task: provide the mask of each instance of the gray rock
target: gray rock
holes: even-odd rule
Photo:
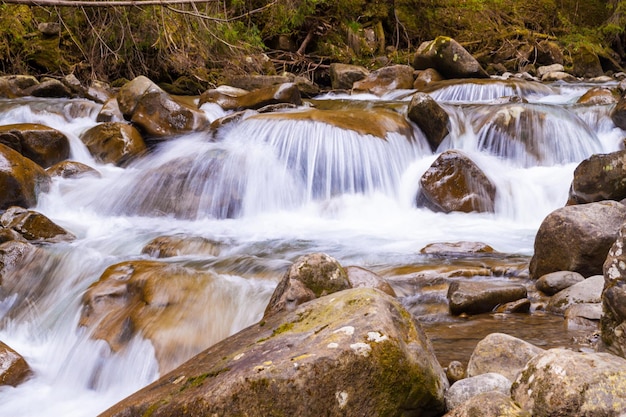
[[[598,329],[602,313],[602,307],[601,303],[581,303],[572,305],[565,310],[565,316],[567,329],[572,330],[581,330],[585,329],[590,330],[594,330]]]
[[[523,285],[515,284],[480,281],[473,282],[469,281],[454,281],[449,287],[447,295],[450,312],[454,314],[468,313],[469,314],[478,314],[491,311],[498,305],[517,300],[526,297],[527,291]]]
[[[604,284],[604,278],[601,274],[596,276],[590,277],[559,292],[550,299],[547,309],[553,313],[564,314],[567,309],[574,304],[587,303],[600,303]]]
[[[509,395],[496,391],[490,391],[478,394],[446,414],[444,417],[531,417],[529,413],[523,410],[511,399]]]
[[[361,80],[366,77],[369,73],[367,69],[361,66],[338,63],[331,63],[329,71],[330,71],[331,85],[334,90],[351,90],[354,83]]]
[[[618,236],[611,248],[604,264],[604,288],[602,296],[602,301],[603,315],[601,319],[601,338],[607,350],[623,357],[626,357],[626,251],[624,251],[626,235],[626,223],[620,229]]]
[[[496,391],[508,396],[512,383],[510,380],[498,373],[487,373],[467,378],[458,381],[451,385],[445,395],[446,410],[452,410],[464,403],[473,397],[479,394],[491,391]]]
[[[412,66],[416,69],[421,70],[429,68],[433,68],[447,78],[488,78],[489,76],[474,57],[454,39],[443,36],[439,36],[434,40],[429,42],[425,42],[417,49]]]
[[[558,271],[543,275],[535,282],[535,287],[540,291],[550,296],[579,282],[581,282],[585,279],[580,273],[569,271]]]
[[[622,201],[626,196],[626,157],[626,150],[622,150],[606,154],[595,154],[581,162],[576,168],[569,192],[568,204],[580,204],[608,200]]]

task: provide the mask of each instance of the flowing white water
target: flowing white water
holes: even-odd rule
[[[271,122],[246,118],[222,129],[218,142],[212,142],[208,134],[197,133],[170,140],[139,162],[125,169],[95,163],[79,139],[80,133],[95,124],[96,104],[71,101],[0,101],[0,124],[29,122],[42,123],[63,131],[71,140],[72,159],[94,166],[102,173],[102,178],[56,179],[50,192],[40,197],[37,209],[79,237],[75,242],[39,249],[36,262],[4,278],[0,293],[0,339],[23,355],[35,371],[31,379],[17,387],[0,387],[0,417],[63,416],[92,416],[159,376],[152,344],[136,337],[125,351],[113,353],[103,341],[93,341],[78,325],[83,291],[110,265],[127,260],[148,258],[140,253],[144,245],[156,236],[185,232],[223,243],[224,249],[216,256],[179,256],[166,261],[216,273],[226,306],[216,313],[221,338],[259,320],[272,291],[285,269],[298,255],[318,251],[329,253],[345,265],[359,265],[376,271],[423,261],[419,249],[432,242],[482,241],[505,253],[531,255],[535,232],[546,214],[564,204],[576,164],[591,153],[617,150],[624,132],[607,123],[609,107],[582,109],[540,87],[527,94],[537,100],[523,107],[539,114],[540,123],[531,117],[527,124],[493,134],[493,115],[501,111],[514,118],[511,108],[520,104],[492,105],[469,105],[445,98],[440,99],[453,118],[451,133],[434,155],[427,149],[418,131],[412,141],[398,134],[389,135],[386,141],[312,122]],[[436,213],[413,206],[421,175],[443,150],[452,148],[463,149],[498,187],[495,214]],[[462,95],[462,101],[491,99],[493,95],[472,84]],[[497,151],[514,141],[531,145],[510,151]],[[202,108],[214,119],[224,114],[218,109],[206,105]],[[550,157],[537,158],[537,151]],[[363,102],[380,99],[369,96]]]

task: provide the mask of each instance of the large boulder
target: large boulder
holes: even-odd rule
[[[449,121],[449,116],[429,94],[419,92],[414,94],[408,106],[407,115],[410,120],[416,123],[425,135],[432,150],[435,152],[443,140],[449,133],[448,127]]]
[[[68,158],[70,153],[70,146],[68,138],[58,130],[39,124],[23,123],[25,124],[15,124],[0,126],[0,143],[12,148],[24,156],[30,159],[42,167],[47,168],[55,164]]]
[[[242,307],[238,304],[243,288],[235,292],[231,286],[220,282],[220,278],[213,273],[191,269],[174,264],[150,260],[125,261],[111,266],[83,294],[83,305],[79,324],[89,330],[93,338],[105,340],[114,351],[123,350],[134,336],[139,334],[153,344],[161,372],[166,372],[237,330],[235,319],[237,310]],[[258,317],[263,312],[252,309],[246,313]],[[264,291],[254,295],[266,299],[270,295]]]
[[[145,415],[156,417],[188,415],[311,416],[437,416],[443,413],[443,396],[448,383],[429,342],[416,320],[394,299],[374,289],[351,289],[320,298],[299,306],[296,310],[271,316],[208,349],[158,380],[102,413],[101,417]]]
[[[577,77],[592,78],[602,76],[604,72],[598,56],[592,49],[586,46],[581,46],[572,50],[572,64],[573,62],[572,74]]]
[[[361,80],[354,82],[352,90],[357,93],[369,93],[381,96],[396,89],[412,89],[414,81],[414,69],[407,65],[391,65],[393,66],[384,67],[374,71],[369,74]]]
[[[30,376],[32,372],[29,366],[25,360],[21,355],[4,343],[0,341],[0,386],[6,385],[17,386]]]
[[[286,103],[296,105],[301,105],[302,101],[299,89],[294,83],[287,83],[283,84],[270,86],[252,91],[244,94],[228,92],[224,92],[217,90],[209,90],[201,95],[199,105],[209,102],[214,102],[218,104],[225,110],[259,109],[265,106]]]
[[[532,358],[511,387],[512,397],[523,409],[527,410],[535,417],[579,417],[620,416],[626,414],[626,360],[607,353],[580,353],[565,349],[551,349]]]
[[[593,203],[562,207],[549,214],[541,224],[535,238],[534,247],[534,254],[530,262],[529,271],[532,278],[536,279],[548,273],[565,270],[578,272],[586,277],[602,273],[602,266],[610,248],[617,236],[620,227],[626,220],[626,205],[613,201],[602,201]]]
[[[601,318],[601,336],[604,346],[611,352],[626,358],[626,252],[625,248],[626,230],[626,225],[622,225],[617,238],[611,248],[609,252],[603,267],[604,273],[604,286],[602,296],[602,304],[603,314]]]
[[[25,207],[35,206],[39,192],[46,191],[49,189],[50,179],[42,167],[7,146],[0,144],[0,209],[5,209],[14,205]]]
[[[331,87],[336,90],[351,90],[354,83],[361,80],[366,77],[369,73],[367,69],[361,66],[338,63],[332,63],[329,68],[331,83]]]
[[[275,290],[265,312],[266,317],[281,311],[291,311],[301,304],[319,297],[343,290],[351,288],[346,271],[337,260],[324,253],[314,253],[302,256],[296,260],[285,274]]]
[[[456,150],[450,150],[442,153],[420,179],[420,189],[416,201],[418,206],[424,206],[432,210],[448,213],[453,211],[470,212],[494,212],[496,189],[494,185],[479,167],[463,152]]]
[[[102,163],[111,163],[120,166],[124,165],[146,152],[147,148],[142,136],[136,128],[129,124],[121,122],[106,122],[98,124],[84,132],[80,137],[82,141],[96,160]]]
[[[626,93],[620,99],[617,104],[612,110],[610,115],[612,120],[616,126],[622,129],[626,130]]]
[[[612,200],[619,201],[626,198],[626,150],[622,150],[606,154],[595,154],[581,162],[576,168],[569,192],[568,204],[581,204],[606,200]]]
[[[525,341],[503,333],[492,333],[487,336],[478,343],[473,351],[467,366],[467,375],[471,377],[491,372],[500,374],[507,378],[511,381],[515,381],[519,373],[526,365],[528,361],[540,353],[544,352],[544,350]]]
[[[429,68],[433,68],[447,78],[490,78],[487,73],[470,53],[451,37],[439,36],[434,40],[429,42],[425,42],[418,48],[412,64],[415,69],[422,70]]]
[[[474,314],[486,313],[492,311],[496,306],[521,299],[526,298],[527,294],[526,288],[521,284],[499,283],[484,281],[457,281],[450,284],[447,295],[450,312],[456,315],[463,313]]]

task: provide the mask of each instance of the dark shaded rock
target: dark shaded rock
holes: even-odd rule
[[[609,250],[616,238],[620,227],[626,220],[626,206],[620,203],[612,201],[603,201],[594,203],[562,207],[554,211],[546,217],[540,226],[535,238],[534,247],[534,254],[531,260],[529,268],[531,278],[535,279],[549,273],[557,271],[575,271],[586,277],[602,273],[602,266]]]
[[[105,122],[97,125],[87,130],[81,135],[81,139],[95,159],[102,163],[112,163],[119,166],[124,165],[143,154],[147,149],[142,136],[136,128],[126,123],[118,122]]]
[[[583,45],[575,49],[572,54],[572,61],[573,65],[572,74],[577,77],[590,78],[602,76],[604,73],[598,55],[589,48]]]
[[[532,358],[511,388],[511,396],[521,407],[537,417],[557,416],[570,417],[618,416],[626,412],[626,359],[605,353],[580,353],[565,349],[551,349]]]
[[[331,63],[329,71],[330,71],[331,87],[336,90],[351,90],[354,83],[363,79],[369,74],[369,71],[365,68],[361,66],[338,63]]]
[[[0,191],[0,209],[4,209],[16,205],[26,207],[35,206],[39,192],[44,192],[49,189],[50,179],[44,170],[38,165],[29,159],[24,157],[12,149],[0,144]]]
[[[611,112],[610,116],[615,125],[620,128],[626,130],[626,93],[620,99],[617,104]]]
[[[425,42],[418,48],[412,65],[416,69],[421,70],[429,68],[434,68],[446,78],[488,78],[489,76],[474,57],[469,52],[453,39],[445,36],[439,36],[434,40],[429,42]]]
[[[29,366],[23,357],[18,353],[2,342],[0,340],[0,386],[6,385],[17,386],[30,376],[32,372]]]
[[[443,140],[449,133],[448,127],[449,121],[449,116],[437,103],[429,94],[419,92],[414,94],[408,107],[407,113],[408,117],[411,121],[415,122],[425,135],[432,150],[435,152]]]
[[[23,97],[23,96],[27,95],[24,90],[26,90],[40,82],[35,77],[28,75],[7,75],[5,76],[0,76],[0,97],[9,98]]]
[[[72,91],[62,82],[58,80],[54,79],[47,79],[39,83],[28,88],[23,92],[27,95],[38,97],[51,98],[67,98],[72,97]]]
[[[0,142],[12,148],[44,168],[47,168],[55,164],[68,158],[70,153],[70,146],[68,138],[58,130],[39,124],[24,123],[0,126]]]
[[[569,192],[568,204],[579,204],[609,200],[621,201],[626,197],[626,150],[622,150],[606,154],[595,154],[581,162],[576,168]]]
[[[457,150],[450,150],[441,154],[420,179],[420,189],[416,201],[418,206],[425,206],[432,210],[448,213],[453,211],[470,212],[494,212],[496,188],[479,167],[466,155],[462,152]]]
[[[414,72],[413,68],[407,65],[394,65],[381,68],[370,73],[360,80],[353,83],[352,91],[358,93],[371,93],[379,96],[394,90],[401,89],[409,89],[413,88],[414,76]]]
[[[62,161],[46,169],[46,173],[52,177],[71,178],[78,178],[88,176],[95,177],[99,177],[101,176],[99,172],[93,168],[85,164],[79,162],[73,161]]]
[[[265,311],[265,317],[275,314],[281,311],[293,311],[297,306],[313,299],[339,291],[351,288],[346,271],[337,260],[324,253],[313,253],[299,258],[293,263],[276,288]]]
[[[547,40],[542,40],[544,41],[539,42],[535,49],[537,54],[536,60],[538,64],[542,65],[563,64],[564,60],[563,52],[560,46],[555,42]]]
[[[443,395],[448,383],[420,326],[396,300],[374,289],[350,289],[301,305],[295,311],[271,316],[210,348],[152,384],[105,411],[100,417],[143,415],[147,413],[154,417],[189,415],[312,416],[395,416],[410,415],[422,417],[439,416],[443,411]]]
[[[535,282],[535,287],[540,291],[547,295],[551,296],[573,285],[583,281],[585,279],[580,273],[569,271],[558,271],[543,275]]]
[[[451,313],[457,315],[462,313],[475,314],[490,312],[498,305],[521,299],[527,297],[527,290],[523,285],[515,284],[487,282],[485,281],[454,281],[449,285],[447,296],[449,303],[449,308]]]

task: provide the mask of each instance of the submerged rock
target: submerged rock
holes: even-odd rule
[[[559,208],[548,215],[541,224],[535,238],[534,247],[534,254],[531,260],[529,269],[531,277],[535,279],[549,273],[557,271],[575,271],[586,277],[602,273],[602,267],[610,248],[617,236],[620,227],[626,220],[626,205],[613,201],[598,202]]]
[[[55,164],[68,158],[70,153],[70,147],[68,138],[58,130],[39,124],[23,123],[0,126],[0,142],[12,148],[24,156],[28,158],[42,167],[47,168]]]
[[[195,236],[181,233],[176,235],[166,236],[160,236],[147,243],[142,250],[142,253],[157,258],[164,258],[176,256],[193,255],[203,255],[216,256],[220,254],[220,243],[199,236]]]
[[[449,150],[440,155],[427,171],[423,175],[420,180],[420,189],[416,200],[417,206],[425,206],[432,210],[447,213],[454,211],[468,212],[494,212],[496,189],[494,185],[479,167],[463,152],[455,150]]]
[[[523,409],[527,410],[535,417],[557,416],[562,417],[580,417],[619,416],[626,413],[626,360],[608,353],[579,353],[564,349],[551,349],[532,358],[511,387],[512,397]]]
[[[410,415],[419,417],[438,416],[443,412],[443,398],[447,383],[444,373],[434,355],[430,343],[417,323],[403,307],[391,297],[372,289],[351,289],[320,298],[299,306],[292,312],[275,314],[208,349],[173,371],[104,412],[101,417],[149,414],[154,417],[189,415],[211,415],[367,416],[395,416]]]

